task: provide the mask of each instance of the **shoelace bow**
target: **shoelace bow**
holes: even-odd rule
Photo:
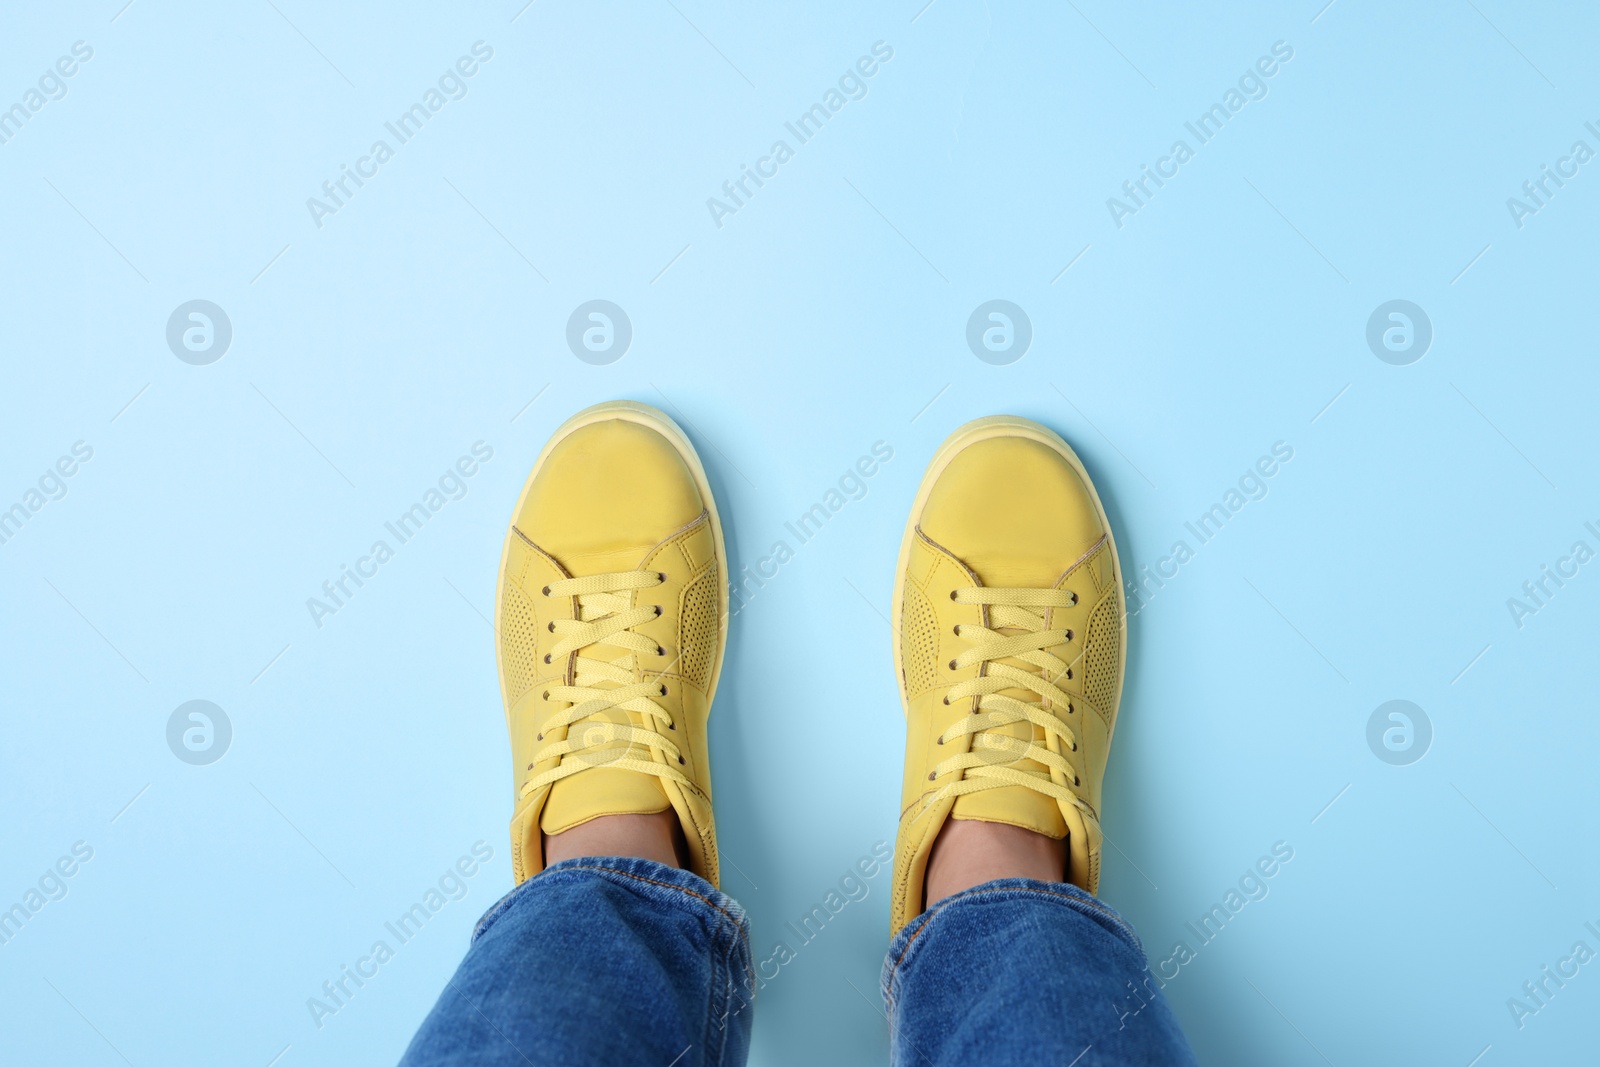
[[[939,762],[929,776],[930,780],[959,770],[962,774],[926,799],[930,805],[942,799],[1016,785],[1090,811],[1074,790],[1082,784],[1062,753],[1078,749],[1077,737],[1063,716],[1076,714],[1081,700],[1056,686],[1059,679],[1072,677],[1070,664],[1047,650],[1073,640],[1071,628],[1045,628],[1045,609],[1072,607],[1079,600],[1072,591],[1053,589],[967,587],[951,592],[956,603],[987,606],[990,625],[959,625],[955,633],[973,645],[947,664],[950,671],[983,664],[979,676],[950,686],[944,700],[948,705],[977,696],[975,711],[951,725],[936,741],[942,746],[963,735],[971,735],[969,750]],[[1043,744],[999,732],[1003,727],[1025,721],[1042,730]],[[1007,689],[1022,689],[1040,697],[1039,703],[1025,702],[1002,692]],[[1027,758],[1047,768],[1040,772],[1010,765]],[[1015,658],[1038,669],[1034,673],[1001,661]]]
[[[546,598],[577,597],[577,619],[551,621],[546,629],[559,637],[543,658],[545,665],[576,651],[572,685],[552,685],[542,692],[541,700],[569,705],[546,718],[536,741],[558,727],[568,727],[566,740],[549,742],[537,751],[529,767],[559,756],[559,765],[530,779],[522,788],[522,797],[596,765],[644,773],[694,788],[693,781],[676,768],[685,762],[678,746],[662,732],[677,730],[672,715],[654,699],[668,693],[661,676],[670,664],[647,679],[635,681],[633,671],[606,660],[583,655],[584,650],[601,646],[633,651],[639,659],[666,655],[661,645],[633,629],[663,613],[659,606],[633,604],[632,591],[660,586],[666,575],[653,571],[626,571],[553,581],[541,591]],[[646,760],[629,754],[634,744],[645,747],[653,758]]]

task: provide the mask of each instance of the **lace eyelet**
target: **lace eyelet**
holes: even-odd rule
[[[1077,743],[1074,743],[1072,746],[1071,751],[1075,752],[1078,751],[1079,747]]]
[[[960,628],[959,624],[952,627],[952,631],[953,635],[959,637],[959,632]]]
[[[552,658],[551,654],[546,653],[543,658],[543,662],[548,665],[552,663]]]
[[[942,701],[944,705],[950,705],[951,701],[948,697],[944,697]],[[938,743],[942,743],[942,739],[941,741]]]
[[[537,741],[542,741],[543,737],[543,733],[539,733],[535,735]]]
[[[666,654],[664,647],[658,646],[655,654],[659,657],[665,656]]]
[[[550,697],[550,691],[544,691],[542,695],[542,700],[548,701]]]
[[[951,659],[948,664],[948,669],[953,671],[957,670],[956,661],[955,659]]]
[[[554,622],[552,621],[547,624],[547,631],[553,633],[555,632]]]
[[[654,613],[656,617],[660,617],[663,613],[663,608],[659,605],[654,605]]]
[[[683,766],[687,761],[680,755],[678,758],[678,763]]]
[[[547,585],[543,587],[541,592],[544,597],[548,597],[551,595],[551,591],[550,586]]]
[[[936,745],[942,746],[945,742],[941,735],[940,737],[936,738]]]
[[[957,590],[952,589],[949,594],[949,598],[953,601],[955,601],[957,597]]]
[[[1068,628],[1065,632],[1065,639],[1070,642],[1074,636],[1074,631]]]
[[[1067,706],[1067,711],[1069,715],[1075,712],[1075,708],[1073,704],[1069,703]]]
[[[1068,668],[1065,674],[1065,678],[1070,681],[1073,677],[1073,673],[1071,669],[1072,668]]]
[[[658,583],[665,583],[667,580],[667,575],[663,572],[657,572]]]
[[[668,689],[666,685],[662,684],[659,689],[660,695],[664,697],[668,695]]]
[[[528,770],[532,770],[534,768],[535,764],[531,763],[529,764],[528,764],[526,769]]]
[[[1081,781],[1079,777],[1074,776],[1073,782],[1074,786],[1081,786]]]
[[[929,772],[928,776],[928,780],[932,781],[936,779],[936,772]]]
[[[1079,601],[1079,596],[1075,593],[1070,593],[1071,597],[1071,605],[1076,606]]]
[[[671,731],[675,731],[676,727],[675,723],[669,723],[667,728]]]

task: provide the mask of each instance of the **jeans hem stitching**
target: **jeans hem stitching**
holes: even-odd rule
[[[894,985],[899,967],[910,952],[914,943],[945,907],[964,899],[973,899],[1002,892],[1030,892],[1071,902],[1070,906],[1082,905],[1106,918],[1115,924],[1117,933],[1125,934],[1131,941],[1131,947],[1143,954],[1142,946],[1124,920],[1110,909],[1091,898],[1085,898],[1038,888],[1020,886],[1001,889],[983,889],[956,894],[943,901],[932,910],[922,924],[907,940],[891,967],[884,988],[887,1011],[892,1015],[893,1009]]]

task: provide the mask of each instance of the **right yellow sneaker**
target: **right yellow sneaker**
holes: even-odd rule
[[[648,405],[618,400],[584,409],[558,428],[535,462],[513,514],[500,568],[495,631],[517,797],[511,827],[513,873],[518,884],[545,868],[544,839],[604,815],[676,812],[682,828],[689,868],[716,886],[719,867],[712,810],[707,725],[727,637],[727,561],[721,525],[706,474],[689,440],[669,417]]]
[[[905,770],[893,881],[891,935],[923,911],[925,868],[935,839],[948,818],[1016,825],[1067,842],[1067,880],[1093,893],[1098,887],[1102,838],[1099,822],[1102,782],[1121,694],[1126,656],[1125,614],[1118,558],[1106,514],[1078,457],[1055,432],[1021,417],[993,416],[964,424],[941,445],[921,482],[902,541],[893,600],[894,651],[907,723]]]

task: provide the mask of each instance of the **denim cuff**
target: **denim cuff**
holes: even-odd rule
[[[892,939],[881,976],[881,990],[887,1001],[891,999],[891,985],[901,970],[914,962],[918,938],[930,925],[960,922],[963,914],[971,909],[998,902],[1026,900],[1045,906],[1061,907],[1086,917],[1126,943],[1143,958],[1142,944],[1131,926],[1116,912],[1093,895],[1070,883],[1043,881],[1025,878],[1003,878],[984,883],[944,898],[910,922]]]
[[[474,928],[471,939],[474,943],[503,915],[557,880],[603,878],[657,903],[690,911],[713,923],[730,922],[748,939],[748,920],[743,908],[733,899],[693,872],[639,857],[578,857],[553,863],[509,892],[486,911]]]

